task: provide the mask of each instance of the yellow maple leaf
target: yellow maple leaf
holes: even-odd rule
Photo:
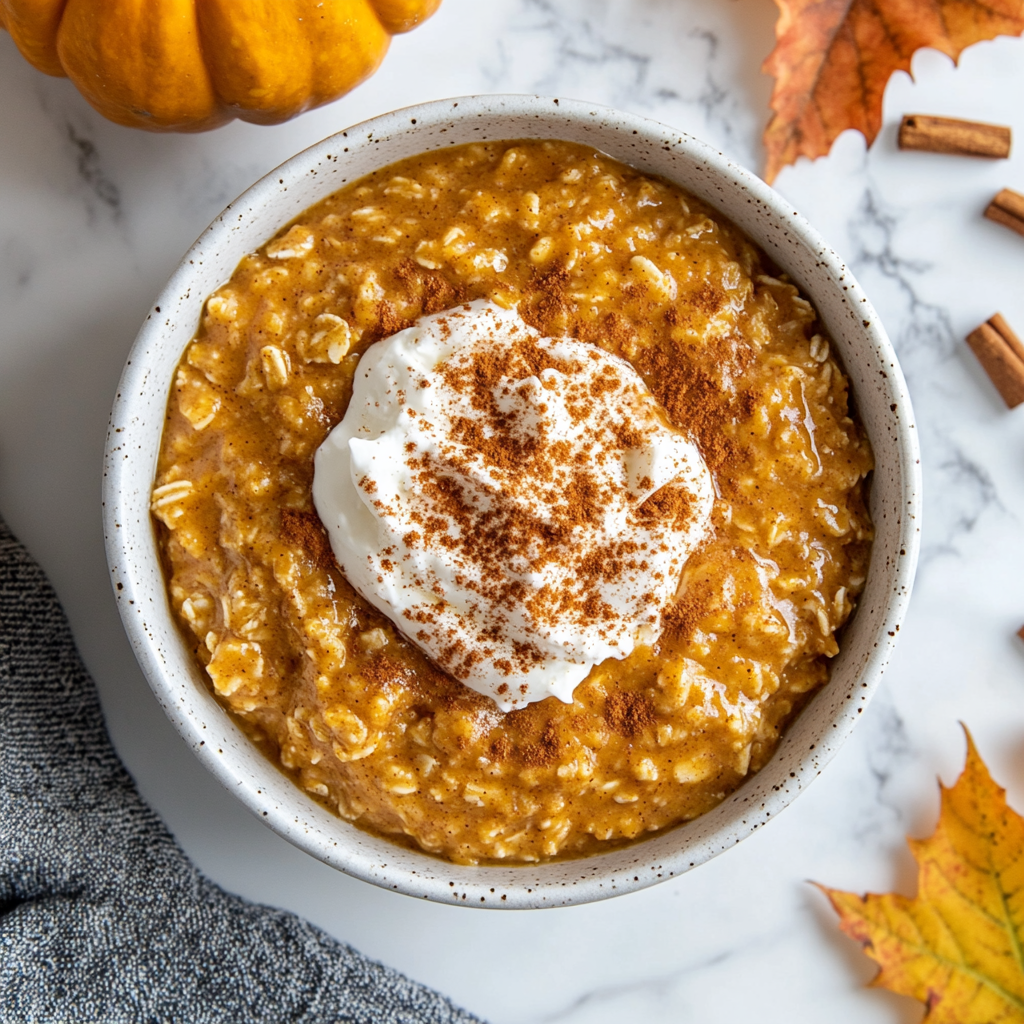
[[[883,91],[893,71],[909,69],[914,51],[931,46],[956,60],[966,46],[1001,35],[1017,35],[1024,32],[1024,0],[776,0],[780,13],[776,27],[776,45],[762,69],[776,78],[771,101],[773,115],[763,135],[767,156],[765,179],[770,183],[782,167],[802,156],[813,158],[827,154],[833,141],[847,128],[860,129],[870,146],[881,127]]]
[[[840,916],[842,930],[863,945],[865,953],[881,966],[871,984],[918,999],[926,1004],[925,1024],[1021,1024],[1024,1020],[1024,819],[1007,806],[1004,791],[992,779],[968,733],[965,770],[952,788],[941,787],[941,812],[935,833],[926,840],[907,840],[919,867],[917,898],[892,894],[860,896],[820,886]]]

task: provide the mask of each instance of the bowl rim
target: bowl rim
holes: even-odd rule
[[[534,95],[484,94],[438,100],[403,108],[367,120],[312,145],[267,173],[224,209],[186,253],[152,307],[128,355],[112,409],[104,452],[103,521],[107,561],[122,623],[148,683],[176,729],[204,765],[264,823],[305,852],[353,876],[394,891],[459,906],[522,909],[580,904],[639,889],[685,872],[744,839],[787,806],[822,770],[851,732],[892,655],[908,605],[919,551],[921,484],[920,460],[910,398],[895,354],[878,317],[849,270],[794,207],[759,178],[702,141],[650,119],[586,102]],[[895,461],[902,487],[901,556],[888,571],[892,585],[872,649],[856,675],[860,691],[842,700],[829,728],[805,752],[790,779],[762,795],[759,804],[735,811],[719,832],[694,844],[662,842],[693,823],[664,830],[607,853],[537,865],[466,867],[368,835],[311,800],[290,778],[248,744],[248,756],[234,741],[243,734],[205,688],[175,674],[167,625],[185,646],[167,600],[165,584],[157,594],[153,586],[153,567],[163,580],[148,504],[157,455],[131,443],[131,428],[145,419],[144,395],[159,392],[165,409],[172,378],[155,382],[151,365],[171,322],[160,313],[190,297],[192,284],[209,253],[249,210],[255,210],[266,239],[311,205],[274,214],[274,200],[329,161],[357,146],[376,150],[399,133],[445,131],[444,125],[476,118],[522,117],[547,125],[552,116],[577,125],[601,124],[704,163],[710,173],[738,188],[827,267],[833,279],[844,281],[845,302],[863,316],[865,339],[888,390],[901,412],[893,429]],[[732,803],[780,757],[778,748],[766,766],[708,814]],[[491,138],[556,138],[549,132],[525,137],[521,132]],[[140,485],[146,496],[144,518],[139,512]],[[642,855],[661,840],[656,857]],[[375,166],[383,167],[401,157],[389,156]],[[253,768],[253,753],[265,769]]]

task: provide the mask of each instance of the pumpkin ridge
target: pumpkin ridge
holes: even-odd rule
[[[23,57],[39,70],[54,77],[66,77],[57,52],[57,34],[67,0],[0,0],[0,25],[9,32]]]

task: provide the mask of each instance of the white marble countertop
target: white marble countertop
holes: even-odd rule
[[[916,55],[914,76],[897,75],[886,90],[885,129],[868,155],[860,135],[846,133],[827,158],[783,171],[776,185],[851,264],[875,304],[901,356],[919,419],[926,484],[923,558],[899,653],[861,726],[823,775],[784,815],[734,849],[688,875],[640,893],[585,907],[517,913],[468,910],[413,901],[348,878],[304,855],[263,827],[203,770],[164,718],[133,659],[107,581],[100,525],[100,462],[107,416],[123,360],[149,305],[192,240],[233,196],[295,151],[357,121],[416,101],[477,92],[537,92],[585,99],[648,115],[703,138],[757,169],[771,83],[757,69],[771,47],[775,6],[766,0],[446,0],[435,20],[396,42],[381,72],[351,96],[281,127],[235,125],[199,136],[155,136],[107,124],[64,82],[32,71],[0,32],[0,456],[0,510],[53,578],[100,692],[114,742],[141,788],[203,871],[234,892],[298,912],[342,939],[436,987],[497,1024],[623,1021],[898,1022],[920,1019],[916,1002],[861,987],[873,972],[807,879],[847,888],[914,890],[914,867],[902,837],[930,833],[937,811],[936,774],[951,782],[962,765],[964,745],[958,719],[969,725],[994,774],[1024,809],[1024,647],[1013,634],[1024,618],[1024,408],[1008,413],[961,339],[997,309],[1024,330],[1024,239],[980,217],[989,198],[1003,185],[1024,190],[1024,144],[1010,161],[990,162],[896,151],[895,126],[903,112],[947,114],[1011,124],[1023,143],[1024,41],[1003,39],[968,49],[958,69],[932,50]]]

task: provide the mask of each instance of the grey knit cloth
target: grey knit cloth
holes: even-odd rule
[[[367,958],[290,913],[249,903],[216,887],[193,866],[154,812],[144,803],[107,737],[95,686],[81,662],[59,603],[45,576],[0,519],[0,1019],[4,1022],[212,1024],[365,1022],[369,1024],[470,1024],[478,1020],[436,993]]]

